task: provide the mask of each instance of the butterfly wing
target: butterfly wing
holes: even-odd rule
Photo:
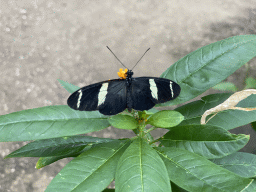
[[[103,98],[104,102],[101,102],[103,103],[99,105],[99,112],[105,115],[114,115],[119,113],[123,111],[127,108],[127,84],[126,80],[122,79],[116,79],[114,80],[108,81],[109,83],[108,87],[108,91],[105,97],[106,99]]]
[[[181,89],[179,85],[173,81],[169,80],[169,79],[150,77],[137,77],[139,78],[134,78],[131,85],[131,92],[132,104],[131,108],[142,111],[143,110],[148,110],[154,107],[156,105],[154,104],[162,103],[175,99],[179,94]]]
[[[113,115],[121,112],[125,109],[127,104],[126,99],[127,99],[126,92],[127,88],[126,87],[126,80],[122,79],[116,79],[112,80],[101,82],[87,86],[84,87],[76,91],[69,97],[67,102],[69,106],[73,109],[83,111],[90,111],[99,110],[99,112],[105,115]]]
[[[159,103],[163,103],[174,99],[178,97],[180,93],[181,89],[179,85],[175,82],[168,79],[162,78],[154,78],[155,86],[156,84],[157,88],[158,99],[155,100],[156,105],[157,104]],[[153,92],[155,91],[151,91],[152,96],[153,94]]]
[[[154,107],[155,103],[152,101],[151,96],[151,92],[150,90],[148,78],[138,77],[140,78],[133,78],[132,80],[129,97],[128,108],[130,110],[132,108],[139,111],[148,110]]]
[[[130,110],[131,108],[142,111],[151,109],[156,105],[154,104],[163,103],[175,99],[179,95],[180,91],[180,86],[176,83],[170,80],[162,78],[148,77],[140,77],[136,78],[133,78],[129,87],[127,80],[121,79],[116,79],[102,82],[94,84],[84,87],[80,89],[75,92],[69,97],[67,102],[70,107],[76,110],[85,111],[90,111],[99,110],[99,112],[105,115],[114,115],[123,111],[127,108]]]
[[[90,111],[97,110],[98,106],[98,97],[99,91],[102,86],[103,82],[99,82],[101,83],[98,83],[83,87],[80,89],[71,94],[72,95],[68,98],[67,103],[72,109],[83,111]]]

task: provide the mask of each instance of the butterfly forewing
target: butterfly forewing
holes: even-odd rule
[[[121,112],[125,110],[127,106],[127,91],[126,80],[122,79],[114,79],[116,80],[112,80],[108,81],[108,88],[107,93],[104,99],[103,98],[104,102],[102,102],[99,106],[99,112],[105,115],[113,115]]]
[[[139,78],[134,78],[131,85],[131,92],[132,102],[133,100],[132,108],[136,110],[147,110],[152,108],[155,104],[162,103],[175,99],[179,94],[180,92],[180,86],[176,83],[170,80],[161,78],[147,77],[137,77]]]
[[[158,98],[157,101],[155,101],[156,104],[161,103],[162,103],[175,99],[180,93],[181,89],[179,85],[175,82],[167,79],[161,78],[154,78],[154,81],[157,87]]]
[[[126,87],[126,80],[122,79],[113,79],[115,80],[111,80],[98,83],[83,87],[75,92],[69,97],[67,102],[70,107],[76,110],[84,111],[88,111],[99,110],[101,114],[107,115],[111,115],[119,113],[125,110],[126,106],[126,97],[127,99],[126,92],[127,92]]]
[[[74,92],[68,99],[67,104],[73,109],[83,111],[92,111],[97,109],[98,103],[98,99],[94,99],[99,97],[98,96],[100,87],[101,89],[102,83],[96,83],[82,88]]]
[[[135,78],[132,80],[131,89],[131,96],[132,104],[131,108],[142,111],[151,109],[155,104],[151,96],[151,91],[149,85],[149,79],[146,77],[138,77],[140,78]]]

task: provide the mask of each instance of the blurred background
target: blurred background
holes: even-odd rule
[[[132,68],[148,47],[152,48],[134,70],[134,76],[159,76],[172,64],[187,54],[203,46],[231,36],[256,33],[256,5],[254,0],[176,0],[168,1],[134,0],[129,1],[121,0],[108,0],[102,1],[80,0],[0,0],[0,98],[1,102],[0,109],[0,115],[18,111],[52,105],[65,105],[69,94],[58,82],[57,78],[81,87],[90,84],[109,79],[118,78],[116,72],[122,67],[106,47],[108,45],[117,56],[128,68]],[[39,170],[34,168],[38,158],[22,158],[2,159],[8,154],[29,142],[13,142],[11,143],[0,143],[0,191],[38,192],[44,191],[51,180],[71,159],[64,159]],[[243,67],[226,80],[234,83],[241,89],[244,85],[244,77],[249,75],[256,77],[256,67],[246,73]],[[108,128],[97,133],[89,134],[92,136],[118,138],[134,136],[132,132]],[[242,151],[255,152],[255,134],[249,125],[232,131],[234,133],[251,134],[251,141]],[[217,90],[209,90],[204,95],[215,92]],[[250,63],[256,66],[254,58]],[[155,136],[162,134],[156,131]]]

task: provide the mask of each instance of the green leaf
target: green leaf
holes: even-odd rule
[[[116,172],[115,181],[116,192],[125,191],[123,192],[132,191],[171,191],[171,188],[166,168],[163,162],[155,150],[150,147],[143,139],[139,138],[135,140],[125,151],[119,161]]]
[[[177,111],[184,115],[185,119],[186,120],[182,121],[180,125],[195,124],[200,124],[201,117],[203,113],[207,110],[216,106],[225,101],[231,94],[232,93],[223,93],[221,94],[217,94],[209,95],[205,97],[202,98],[202,100],[197,101],[187,104],[175,109],[175,111]],[[213,125],[224,128],[224,129],[228,130],[241,126],[248,124],[254,121],[256,121],[256,111],[250,111],[230,110],[226,110],[216,114],[208,123],[207,121],[207,125]],[[250,95],[250,96],[243,100],[239,102],[236,106],[245,108],[246,107],[256,107],[256,95]]]
[[[115,189],[106,189],[101,192],[115,192]]]
[[[213,104],[209,107],[211,108],[211,106],[215,106],[215,105],[223,102],[230,97],[233,93],[214,93],[216,94],[212,94],[202,97],[201,100],[206,104]]]
[[[80,90],[80,87],[73,85],[65,81],[61,80],[58,79],[59,83],[70,93],[72,93],[78,90],[79,88]]]
[[[243,190],[243,192],[255,192],[256,190],[256,180],[254,180],[248,187]]]
[[[222,158],[210,160],[214,163],[242,177],[251,178],[256,177],[256,155],[242,152],[239,152],[232,154]]]
[[[100,144],[83,153],[77,157],[67,164],[51,182],[47,188],[45,192],[70,192],[101,191],[107,187],[111,182],[114,178],[115,173],[117,164],[119,159],[130,142],[131,141],[121,141],[117,140],[112,142]]]
[[[89,145],[108,142],[113,141],[113,139],[104,138],[100,138],[87,136],[72,136],[68,137],[65,137],[49,139],[39,140],[30,143],[13,152],[4,158],[17,157],[40,157],[61,156],[68,156],[72,154],[75,154],[82,150],[88,145]]]
[[[129,130],[134,129],[138,127],[138,123],[132,116],[128,115],[127,115],[117,114],[119,115],[111,116],[108,120],[109,122],[113,127],[121,129],[125,129]]]
[[[145,111],[145,113],[150,115],[156,113],[160,111],[155,108],[151,108],[150,110]]]
[[[254,121],[256,121],[256,110],[252,111],[231,110],[230,110],[227,110],[220,112],[211,119],[207,124],[211,125],[215,125],[226,129],[227,130],[228,130],[241,126],[248,124]],[[256,107],[256,95],[250,95],[250,96],[243,100],[239,102],[236,106],[237,107],[248,108],[252,107]]]
[[[60,156],[44,157],[40,157],[36,164],[36,168],[39,169],[46,166],[51,164],[61,159],[69,157],[76,157],[82,153],[90,149],[93,146],[87,146],[83,148],[83,150],[77,152],[76,150],[73,154],[69,154],[68,156],[64,155],[65,156]]]
[[[174,126],[178,125],[179,123],[183,121],[184,117],[182,114],[176,111],[162,110],[164,111],[160,111],[154,114],[148,119],[147,124],[150,124],[156,127],[165,128],[173,127]]]
[[[256,79],[255,79],[252,77],[248,77],[245,81],[246,85],[244,89],[249,89],[254,88],[255,90],[256,86]]]
[[[241,177],[227,170],[222,168],[208,160],[196,154],[190,152],[183,149],[175,148],[168,148],[158,147],[157,150],[162,158],[167,168],[169,176],[172,182],[173,182],[184,189],[191,192],[203,192],[207,191],[222,192],[240,192],[248,186],[253,180]]]
[[[178,126],[171,128],[169,132],[164,135],[160,141],[163,146],[168,147],[173,147],[178,148],[185,149],[189,151],[205,157],[209,159],[212,158],[220,158],[226,156],[235,152],[239,150],[245,146],[248,142],[250,137],[246,135],[240,134],[242,135],[236,135],[230,133],[224,129],[219,127],[208,125],[187,125],[183,126]]]
[[[35,169],[40,169],[57,161],[61,159],[66,158],[66,157],[61,156],[58,156],[54,157],[43,157],[39,158],[39,160],[37,162],[35,167],[37,168]]]
[[[33,109],[25,110],[1,116],[0,117],[0,141],[4,142],[9,141],[21,141],[43,139],[53,138],[87,133],[101,130],[111,125],[107,122],[107,117],[101,114],[97,111],[87,112],[77,111],[72,109],[67,106],[60,105],[58,106],[50,106]]]
[[[185,118],[185,120],[181,122],[180,126],[181,125],[192,124],[200,124],[200,121],[201,117],[205,111],[214,107],[222,103],[232,95],[232,93],[220,93],[216,94],[212,94],[201,98],[201,100],[194,101],[177,108],[174,110],[180,112]]]
[[[236,92],[238,89],[233,83],[229,82],[222,82],[218,84],[211,88],[222,91],[229,91]]]
[[[256,131],[256,121],[255,121],[251,123],[251,126],[254,131]]]
[[[186,102],[194,98],[225,79],[246,63],[251,59],[256,56],[256,35],[242,35],[228,38],[211,44],[203,47],[187,55],[175,63],[166,70],[160,77],[170,79],[178,83],[181,87],[181,94],[174,100],[160,105],[165,106],[174,105]]]
[[[189,192],[181,188],[177,185],[175,183],[171,182],[172,192]]]

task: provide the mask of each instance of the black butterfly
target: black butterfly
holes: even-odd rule
[[[173,81],[164,78],[148,77],[142,77],[132,78],[133,74],[132,70],[127,70],[124,71],[120,70],[119,75],[121,78],[101,82],[84,87],[76,91],[68,98],[67,103],[72,109],[83,111],[90,111],[99,110],[99,112],[105,115],[114,115],[124,111],[127,107],[129,112],[131,109],[140,110],[138,111],[148,110],[152,108],[157,104],[166,102],[175,99],[179,95],[181,90],[179,85]],[[122,62],[118,59],[112,51],[107,47],[114,55],[123,66]],[[133,68],[134,68],[141,59],[149,49],[143,54],[143,55]]]

